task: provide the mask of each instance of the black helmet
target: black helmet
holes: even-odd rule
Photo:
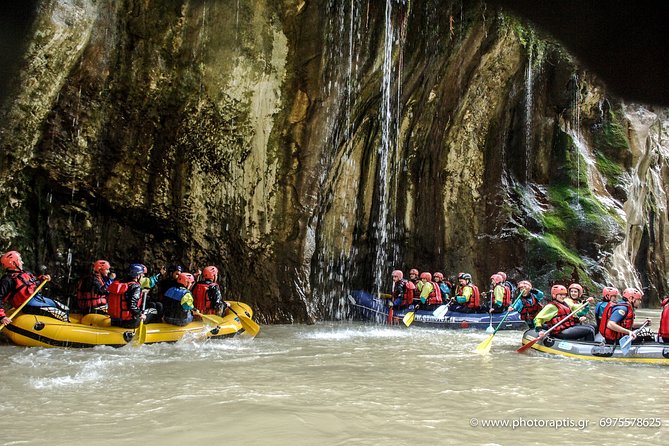
[[[471,274],[467,273],[461,273],[458,275],[458,279],[463,279],[471,282],[472,278]]]
[[[181,265],[175,264],[173,265],[168,266],[167,271],[170,274],[178,271],[179,273],[183,272],[183,268]]]

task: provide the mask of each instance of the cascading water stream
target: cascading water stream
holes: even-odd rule
[[[580,201],[580,182],[581,178],[580,171],[581,164],[580,155],[581,151],[577,142],[581,140],[580,133],[580,110],[579,81],[578,76],[575,72],[572,77],[573,87],[573,92],[571,108],[572,112],[571,126],[572,138],[575,142],[574,153],[577,171],[576,184],[576,201],[574,205],[576,209],[580,209],[581,206]]]
[[[358,55],[356,49],[360,39],[360,6],[358,0],[350,0],[350,2],[340,2],[330,1],[327,6],[330,19],[326,23],[325,37],[328,51],[324,56],[323,85],[323,96],[330,98],[325,103],[326,128],[333,129],[331,133],[325,136],[325,144],[337,150],[325,151],[329,155],[320,160],[323,166],[319,180],[322,190],[328,191],[323,196],[320,212],[321,229],[317,231],[320,249],[316,253],[317,262],[315,287],[316,299],[328,318],[342,319],[346,314],[346,292],[349,286],[350,278],[357,275],[357,267],[354,263],[357,254],[354,247],[348,248],[350,242],[347,238],[347,230],[340,230],[354,224],[355,203],[344,195],[340,196],[332,187],[335,183],[338,189],[356,188],[355,184],[348,186],[349,178],[344,172],[355,172],[357,161],[349,156],[353,140],[351,116],[354,100],[358,87],[356,79]],[[332,207],[339,210],[334,225],[327,215],[327,209]],[[339,44],[345,41],[349,47]]]
[[[387,259],[389,206],[389,189],[388,185],[389,169],[389,163],[393,147],[390,134],[391,124],[393,120],[391,99],[393,35],[392,14],[392,0],[386,0],[384,36],[384,51],[381,108],[380,112],[382,133],[381,138],[381,143],[378,150],[378,171],[377,175],[379,207],[379,214],[375,229],[377,244],[377,252],[375,256],[374,273],[375,289],[380,292],[383,285]]]
[[[376,248],[373,276],[376,291],[381,292],[387,280],[387,273],[399,259],[399,250],[395,243],[394,214],[393,205],[397,191],[397,175],[393,175],[398,164],[399,129],[401,120],[401,90],[402,50],[405,37],[407,20],[409,11],[405,10],[404,15],[396,14],[403,18],[400,22],[400,26],[397,30],[393,24],[393,3],[406,7],[406,1],[386,0],[384,29],[383,74],[381,89],[382,96],[380,113],[381,121],[381,143],[378,150],[378,168],[376,177],[378,193],[378,219],[375,226]],[[393,54],[396,46],[398,50],[398,67],[394,70]]]
[[[530,44],[529,49],[527,66],[525,80],[525,179],[526,183],[530,183],[530,164],[532,157],[532,119],[534,78],[533,75],[533,46]]]

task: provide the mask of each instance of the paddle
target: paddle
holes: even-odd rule
[[[139,326],[136,330],[134,337],[133,346],[138,347],[145,343],[146,339],[147,332],[146,330],[146,326],[143,319],[142,319]],[[148,290],[145,293],[143,289],[141,292],[143,294],[142,305],[142,315],[147,316],[144,313],[146,305]]]
[[[494,331],[487,339],[482,342],[476,347],[475,352],[481,354],[486,354],[490,351],[492,340],[497,332],[501,327],[512,310],[507,310],[506,314],[504,315],[502,319],[498,324]],[[516,303],[522,296],[522,290],[520,293],[511,305],[512,308]]]
[[[23,308],[40,290],[50,279],[49,278],[45,278],[30,296],[30,297],[23,302],[9,317],[10,320],[14,320],[13,319]],[[4,324],[0,324],[0,332],[3,328],[4,330],[5,325]]]
[[[538,337],[517,349],[517,352],[520,353],[528,349],[529,348],[557,327],[566,321],[576,313],[588,303],[586,302],[577,307],[567,316],[562,319],[551,328],[545,332],[543,336],[538,336]]]
[[[492,327],[492,310],[494,303],[493,304],[494,297],[494,293],[491,293],[490,303],[490,307],[489,314],[490,315],[489,322],[489,327],[486,328],[486,333],[493,333],[494,331],[494,329]]]
[[[625,356],[628,354],[631,347],[631,343],[633,339],[630,335],[626,335],[619,339],[619,343],[623,354]],[[640,331],[647,325],[651,322],[647,319],[640,327],[632,332],[635,335]]]
[[[250,318],[244,314],[241,315],[234,310],[233,311],[232,305],[229,305],[228,308],[231,312],[237,316],[244,330],[248,333],[253,337],[257,335],[261,327]]]
[[[347,297],[350,305],[364,309],[364,310],[372,312],[386,316],[386,313],[381,311],[376,310],[364,305],[361,305],[357,303],[354,297],[353,297],[349,294]],[[399,319],[399,317],[393,315],[392,317],[394,321],[400,320]]]
[[[418,310],[419,306],[417,303],[412,311],[406,313],[402,320],[405,325],[405,326],[409,327],[412,323],[414,321],[415,315],[415,311]]]
[[[443,318],[448,311],[449,307],[449,304],[439,306],[437,309],[434,310],[433,314],[435,317],[440,319]]]
[[[202,313],[198,313],[199,316],[204,320],[206,320],[212,323],[217,326],[221,323],[213,317]]]

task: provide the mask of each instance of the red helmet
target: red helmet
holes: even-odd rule
[[[569,285],[568,290],[574,289],[578,290],[578,297],[580,297],[583,295],[584,291],[581,285],[577,283],[571,283],[573,284]]]
[[[194,281],[194,278],[192,274],[188,273],[180,273],[176,281],[180,284],[187,288],[190,288]]]
[[[563,294],[565,295],[569,293],[568,292],[566,287],[562,285],[553,285],[551,289],[551,295],[554,299],[557,295]]]
[[[439,280],[443,280],[444,279],[444,275],[440,272],[436,272],[435,271],[434,276],[435,281]]]
[[[394,270],[391,275],[393,276],[397,276],[401,281],[403,278],[403,272],[400,270]]]
[[[414,268],[409,271],[409,275],[418,275],[419,273],[420,272],[416,269]]]
[[[605,287],[602,291],[602,296],[605,301],[610,301],[611,297],[618,296],[620,293],[618,289],[613,287]]]
[[[501,271],[499,272],[496,273],[496,274],[501,276],[502,277],[502,281],[506,281],[507,277],[507,274],[505,272]]]
[[[498,273],[494,274],[493,274],[490,279],[496,285],[501,283],[504,282],[504,278]]]
[[[426,279],[428,281],[432,281],[432,277],[431,273],[427,272],[424,272],[420,274],[420,278],[422,279]]]
[[[5,253],[0,257],[0,262],[3,268],[7,269],[16,268],[20,268],[19,263],[22,262],[20,253],[16,251],[9,251]]]
[[[213,266],[208,266],[206,267],[205,267],[202,273],[202,275],[204,279],[208,279],[214,281],[217,279],[218,271],[217,267]]]
[[[104,260],[97,260],[93,265],[93,271],[97,273],[101,273],[104,270],[109,270],[110,268],[110,264],[108,261]]]
[[[530,281],[526,280],[523,280],[518,283],[518,288],[523,288],[532,289],[532,285]]]
[[[638,290],[634,288],[626,288],[623,292],[623,297],[630,301],[633,300],[639,300],[643,297],[643,293]]]

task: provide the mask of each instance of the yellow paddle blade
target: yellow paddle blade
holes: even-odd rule
[[[413,321],[415,316],[415,312],[408,312],[403,318],[402,320],[405,325],[405,326],[409,327]]]
[[[135,334],[134,339],[133,346],[138,347],[145,343],[146,339],[147,332],[146,330],[146,326],[142,320]]]
[[[240,322],[244,329],[246,333],[247,333],[253,337],[257,335],[260,330],[260,326],[247,316],[243,315],[239,315]]]
[[[476,347],[475,352],[479,354],[485,354],[489,353],[494,335],[492,335],[482,342]]]

